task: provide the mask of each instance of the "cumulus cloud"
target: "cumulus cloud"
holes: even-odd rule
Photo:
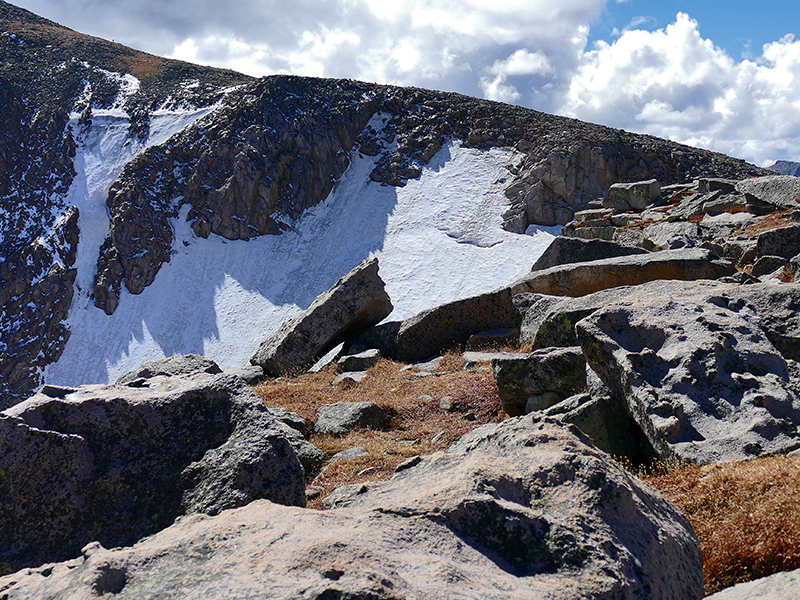
[[[637,30],[626,31],[612,44],[601,42],[584,55],[560,106],[559,112],[582,119],[640,132],[648,133],[746,158],[763,165],[779,158],[800,159],[800,43],[789,36],[763,47],[763,55],[756,60],[737,62],[710,41],[702,38],[698,29],[698,23],[685,14],[679,12],[675,22],[664,29],[652,32]]]

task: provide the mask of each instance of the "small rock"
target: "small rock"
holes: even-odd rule
[[[365,371],[375,366],[380,358],[380,351],[377,349],[369,349],[360,353],[341,357],[337,362],[342,371],[348,372],[361,371]]]
[[[353,447],[339,452],[335,454],[329,459],[328,464],[343,461],[351,460],[359,457],[368,455],[370,453],[361,447]]]
[[[368,373],[364,371],[356,371],[352,372],[348,372],[337,375],[332,381],[331,385],[343,385],[349,387],[359,383],[365,379],[368,375]]]
[[[320,407],[317,413],[317,420],[314,427],[315,433],[339,436],[345,435],[350,431],[357,428],[369,428],[376,429],[383,426],[387,418],[384,410],[375,403],[365,401],[363,402],[340,402]]]
[[[450,412],[454,410],[454,407],[451,396],[444,396],[439,402],[439,407],[443,410]]]

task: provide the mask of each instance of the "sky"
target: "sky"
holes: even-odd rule
[[[778,159],[800,161],[800,19],[794,0],[729,0],[725,2],[665,0],[340,0],[225,0],[18,0],[13,3],[76,30],[122,43],[154,54],[236,70],[256,76],[281,73],[346,78],[451,91],[514,104],[723,152],[766,167]]]

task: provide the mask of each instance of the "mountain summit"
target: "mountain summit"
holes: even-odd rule
[[[448,93],[351,81],[279,76],[260,78],[161,58],[71,30],[0,1],[0,103],[2,107],[0,205],[0,407],[17,403],[40,385],[105,382],[146,360],[189,351],[207,355],[226,367],[244,363],[263,338],[365,258],[377,256],[399,319],[434,305],[494,289],[524,275],[552,238],[553,230],[617,182],[657,178],[665,185],[706,176],[741,178],[766,172],[724,155],[526,109]]]

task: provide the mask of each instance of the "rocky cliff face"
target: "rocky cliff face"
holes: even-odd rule
[[[82,138],[94,131],[92,123],[113,113],[124,121],[131,144],[137,148],[107,192],[109,231],[100,248],[83,248],[96,257],[97,272],[91,285],[94,304],[109,314],[115,313],[123,287],[137,295],[153,282],[162,265],[170,259],[174,235],[170,222],[186,204],[193,231],[200,236],[218,235],[233,241],[280,233],[305,210],[323,201],[348,167],[352,149],[376,158],[371,180],[398,187],[419,176],[434,154],[451,138],[470,148],[514,147],[521,160],[508,167],[508,208],[502,219],[507,231],[524,232],[528,225],[566,223],[575,211],[604,193],[612,182],[655,177],[666,184],[707,175],[739,178],[763,172],[739,160],[661,140],[454,94],[360,83],[282,76],[255,80],[239,74],[163,59],[75,32],[0,1],[0,100],[2,104],[0,202],[2,295],[14,300],[4,304],[0,372],[14,374],[15,384],[2,383],[3,404],[15,403],[39,385],[38,367],[58,359],[60,343],[69,334],[61,324],[70,306],[74,275],[68,275],[71,264],[55,257],[75,253],[74,245],[46,255],[37,249],[43,240],[58,238],[57,223],[67,223],[71,192],[78,184],[74,160]],[[211,113],[165,140],[153,135],[154,114],[205,106]],[[51,304],[21,293],[46,280],[56,286]],[[38,251],[41,261],[35,272],[20,266]]]

